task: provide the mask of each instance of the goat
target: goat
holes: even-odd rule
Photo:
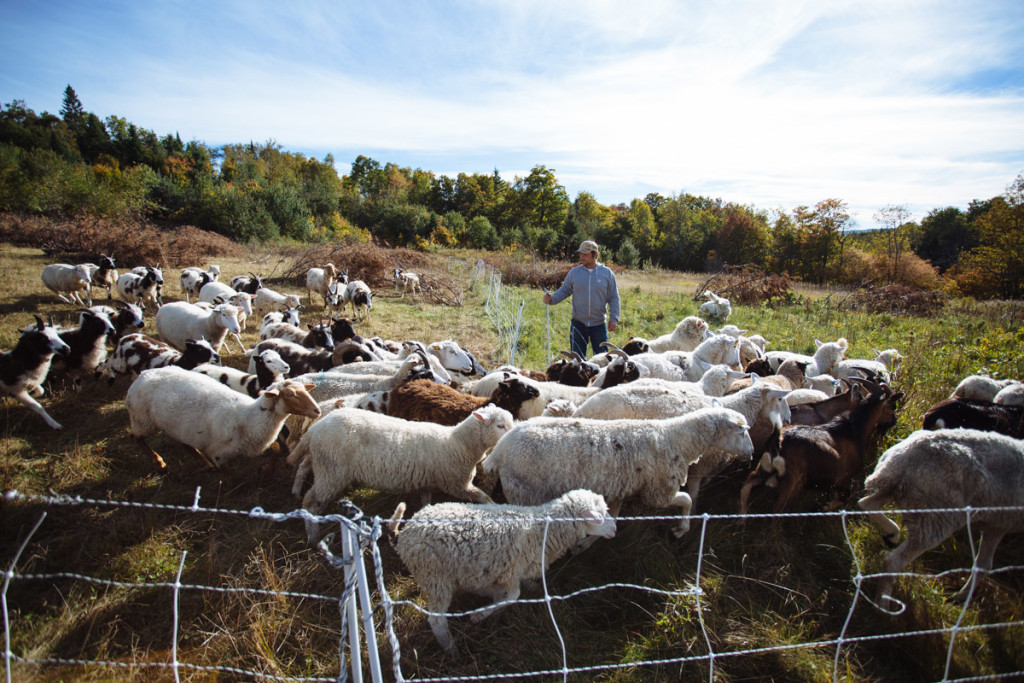
[[[875,432],[883,433],[896,422],[895,410],[903,396],[902,392],[891,394],[884,387],[873,392],[847,415],[838,417],[821,426],[797,425],[783,428],[771,446],[771,451],[763,454],[758,466],[748,477],[742,488],[740,499],[740,513],[746,514],[748,498],[753,488],[762,485],[779,488],[773,510],[777,513],[784,512],[807,486],[823,487],[829,489],[833,505],[838,505],[841,492],[851,493],[855,480],[863,473],[865,452]]]
[[[247,275],[240,275],[232,279],[231,284],[232,289],[239,292],[245,292],[251,295],[255,295],[257,291],[263,287],[262,277],[251,272]]]
[[[1024,406],[996,404],[981,400],[958,398],[949,398],[941,401],[928,409],[923,418],[923,429],[930,430],[956,428],[968,428],[986,431],[994,431],[1016,438],[1024,438]]]
[[[401,283],[402,291],[401,298],[404,298],[407,290],[411,290],[413,296],[418,292],[422,293],[420,286],[420,277],[415,273],[403,270],[402,268],[394,268],[395,293],[397,294],[399,285]]]

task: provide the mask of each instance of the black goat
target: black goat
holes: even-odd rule
[[[930,408],[923,417],[923,428],[930,430],[949,428],[968,428],[986,431],[994,431],[1019,439],[1024,437],[1024,407],[1016,405],[1008,405],[996,404],[981,400],[960,398],[950,398],[941,401]]]

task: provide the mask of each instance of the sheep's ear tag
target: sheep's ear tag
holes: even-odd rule
[[[719,408],[723,407],[723,405],[721,401],[716,397],[712,398],[711,405],[713,407]]]
[[[315,388],[316,385],[312,384],[305,384],[303,385],[306,391],[310,391]]]

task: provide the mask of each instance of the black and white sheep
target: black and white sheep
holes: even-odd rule
[[[333,285],[340,282],[344,286],[348,281],[348,273],[347,269],[339,273],[334,263],[326,263],[323,268],[313,267],[308,270],[306,276],[306,287],[310,306],[313,306],[313,292],[319,294],[324,300],[325,309],[329,307],[328,296],[333,286],[336,295],[339,289]]]
[[[39,316],[35,316],[36,325],[23,332],[18,342],[13,349],[0,353],[0,390],[6,395],[10,396],[42,417],[52,429],[63,429],[62,425],[52,418],[47,412],[32,396],[41,397],[44,392],[42,384],[48,374],[54,354],[66,354],[70,350],[67,344],[62,341],[53,327],[45,324]]]
[[[395,267],[393,274],[395,285],[395,293],[398,293],[399,286],[401,286],[401,299],[405,297],[407,291],[411,291],[414,296],[418,292],[422,293],[420,287],[420,277],[418,274]]]
[[[471,622],[479,622],[519,596],[521,581],[541,579],[547,567],[589,537],[611,538],[615,535],[616,525],[602,496],[586,490],[573,490],[543,505],[525,506],[485,504],[444,503],[423,507],[399,528],[406,504],[399,504],[388,525],[396,535],[395,550],[428,598],[429,624],[441,647],[450,653],[456,652],[448,628],[446,612],[455,593],[461,591],[491,597],[494,606],[471,615]]]
[[[688,529],[688,516],[692,503],[689,495],[680,491],[691,465],[710,449],[718,448],[737,456],[750,457],[753,451],[747,419],[735,411],[719,407],[712,407],[678,417],[659,420],[592,420],[576,418],[539,418],[518,424],[496,444],[481,466],[484,473],[500,480],[503,492],[510,503],[534,505],[548,501],[576,488],[585,488],[603,495],[608,502],[612,515],[617,515],[624,501],[637,496],[652,507],[680,507],[683,518],[673,531],[678,537]]]
[[[42,283],[63,301],[67,303],[83,306],[92,306],[91,291],[91,270],[88,263],[75,265],[59,263],[46,265],[41,274]]]
[[[261,276],[251,272],[247,275],[242,275],[234,277],[231,281],[230,285],[235,291],[244,292],[254,296],[263,285]]]
[[[266,350],[253,356],[255,362],[256,372],[251,374],[234,368],[211,364],[204,364],[196,367],[192,370],[213,378],[233,390],[254,398],[274,384],[284,379],[291,369],[277,352],[272,350]]]
[[[230,460],[239,456],[258,456],[274,443],[288,414],[297,414],[317,417],[321,411],[301,384],[287,380],[253,398],[232,390],[212,378],[177,367],[171,366],[145,371],[130,386],[125,399],[130,424],[129,433],[161,470],[166,469],[165,461],[144,441],[146,437],[159,431],[190,447],[199,458],[223,469]]]
[[[353,280],[347,285],[342,302],[342,309],[345,309],[346,304],[351,303],[353,310],[353,314],[357,320],[363,320],[367,318],[372,308],[372,292],[369,286],[363,280]]]
[[[153,301],[159,309],[162,305],[161,287],[163,282],[162,273],[157,266],[144,266],[123,274],[117,279],[116,288],[119,298],[126,302],[145,308],[145,301]]]
[[[490,498],[472,483],[476,468],[486,451],[494,446],[512,427],[513,419],[509,412],[490,405],[476,411],[456,426],[451,427],[425,422],[413,422],[352,408],[340,408],[327,414],[310,427],[288,459],[289,464],[299,463],[292,492],[298,496],[309,474],[314,482],[303,498],[303,508],[314,514],[321,514],[329,502],[355,484],[381,491],[406,492],[421,491],[426,501],[434,488],[455,498],[477,502],[492,502]],[[307,519],[307,532],[310,543],[315,543],[318,534],[316,522]]]
[[[114,300],[119,309],[101,305],[91,307],[89,310],[107,317],[113,325],[115,330],[115,338],[118,340],[128,334],[138,332],[144,328],[145,324],[142,309],[136,305]]]
[[[187,301],[191,301],[190,296],[198,296],[202,288],[208,283],[217,281],[221,272],[220,266],[216,265],[210,265],[207,270],[203,270],[197,267],[187,267],[181,271],[180,280],[181,288]]]
[[[54,368],[62,370],[71,381],[76,390],[81,390],[83,376],[94,374],[107,357],[107,341],[116,338],[116,330],[106,314],[94,312],[90,308],[81,311],[79,327],[73,330],[59,331],[59,337],[69,346],[69,351],[54,363]]]
[[[98,375],[107,377],[111,383],[120,375],[136,376],[146,370],[173,365],[189,370],[199,365],[207,363],[220,364],[220,359],[213,347],[205,340],[186,340],[185,349],[181,351],[165,343],[139,333],[133,333],[121,338],[113,353],[97,370]]]
[[[100,287],[106,290],[108,299],[113,300],[112,288],[115,287],[119,276],[115,266],[113,258],[102,254],[98,266],[93,266],[93,264],[89,264],[91,272],[91,287],[94,288]]]

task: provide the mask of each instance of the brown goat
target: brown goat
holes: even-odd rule
[[[863,473],[865,452],[876,431],[883,432],[896,423],[895,410],[903,394],[880,389],[873,392],[863,400],[847,415],[840,416],[820,426],[800,425],[785,427],[774,444],[772,451],[764,454],[757,468],[749,474],[741,492],[740,501],[741,515],[746,513],[748,499],[752,489],[760,485],[779,488],[773,510],[777,513],[784,512],[804,489],[810,486],[828,489],[833,503],[840,503],[839,498],[844,492],[848,496],[855,482]]]
[[[961,428],[998,432],[1019,439],[1024,438],[1024,410],[1021,406],[996,404],[982,400],[962,398],[948,398],[930,407],[923,417],[923,428],[927,430]]]
[[[422,379],[402,383],[392,390],[388,402],[387,415],[413,421],[432,422],[448,426],[458,425],[474,411],[490,403],[509,411],[515,417],[525,401],[539,396],[539,390],[514,377],[502,381],[490,397],[478,397],[463,393],[451,387]]]
[[[801,425],[814,426],[824,424],[837,417],[850,413],[864,399],[866,394],[859,384],[844,392],[820,401],[791,406],[791,425]]]

